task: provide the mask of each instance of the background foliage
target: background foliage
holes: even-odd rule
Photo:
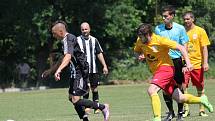
[[[196,16],[196,24],[205,28],[209,36],[212,45],[209,48],[210,61],[211,69],[206,75],[207,78],[215,78],[214,72],[215,46],[214,40],[215,38],[215,13],[215,4],[213,0],[194,0],[190,1],[186,0],[176,0],[172,1],[166,0],[78,0],[30,0],[2,0],[0,4],[0,66],[0,82],[1,86],[9,86],[17,80],[16,71],[15,72],[16,65],[22,61],[29,63],[31,67],[31,86],[50,85],[50,83],[56,83],[51,79],[43,81],[40,76],[42,72],[50,66],[50,56],[49,54],[58,48],[57,44],[52,37],[50,31],[50,26],[53,21],[61,19],[67,22],[69,31],[77,36],[80,34],[80,25],[84,20],[90,23],[92,30],[91,34],[98,38],[104,50],[104,53],[111,73],[106,80],[144,80],[148,78],[150,74],[145,63],[138,62],[134,59],[134,55],[132,51],[133,44],[136,38],[135,31],[137,26],[142,22],[152,23],[154,26],[162,22],[160,13],[162,6],[169,4],[174,5],[177,9],[175,21],[181,24],[184,24],[181,16],[186,10],[192,10]]]

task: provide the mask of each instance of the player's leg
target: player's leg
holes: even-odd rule
[[[184,81],[184,75],[182,71],[183,65],[184,65],[181,58],[176,58],[178,59],[173,59],[173,61],[175,69],[174,80],[176,81],[177,85],[177,87],[182,91],[180,92],[184,93],[182,86],[182,84]],[[183,112],[184,114],[183,107],[183,103],[177,103],[178,105],[178,113],[176,121],[183,121]]]
[[[204,77],[203,79],[204,73],[204,69],[202,68],[200,69],[194,69],[191,74],[191,79],[193,83],[194,86],[195,84],[197,91],[197,93],[199,97],[204,96]],[[204,106],[204,105],[200,104],[199,107],[199,116],[209,116],[205,113]]]
[[[151,103],[154,116],[154,121],[161,121],[161,104],[159,96],[157,92],[160,90],[160,86],[159,88],[158,86],[154,84],[150,84],[149,88],[148,89],[148,93],[151,98]]]
[[[182,94],[182,92],[177,88],[176,88],[173,93],[172,95],[173,99],[177,101],[178,102],[182,103],[195,104],[203,104],[205,108],[207,108],[209,112],[213,112],[213,107],[208,100],[208,99],[206,95],[204,95],[200,97],[194,96],[190,94]]]
[[[190,72],[186,72],[184,75],[185,80],[183,84],[183,87],[182,87],[184,91],[184,94],[188,94],[188,90],[189,82],[191,77],[190,76]],[[186,117],[190,115],[189,104],[185,103],[184,104],[184,112],[183,117]]]
[[[88,94],[87,92],[83,97],[85,99],[89,99],[90,87],[90,83],[88,81],[87,86],[87,90]],[[85,110],[86,114],[90,114],[91,109],[89,108],[85,108]],[[88,80],[88,79],[87,78],[87,80]]]
[[[174,73],[174,67],[170,66],[162,66],[158,68],[154,75],[149,88],[148,91],[148,93],[151,98],[152,105],[154,116],[154,120],[156,121],[160,121],[161,119],[161,106],[160,99],[157,93],[160,89],[163,89],[164,92],[169,95],[173,93],[175,83],[173,79]]]
[[[80,96],[86,93],[83,92],[85,91],[80,91],[80,89],[78,89],[78,85],[80,84],[79,81],[77,82],[78,81],[73,78],[70,78],[70,87],[68,93],[69,91],[69,101],[74,105],[74,109],[75,109],[80,119],[83,119],[83,121],[88,121],[88,117],[84,110],[85,108],[84,106],[76,104],[77,101],[81,99],[81,98]],[[78,96],[73,96],[73,95],[77,95]]]
[[[173,102],[172,97],[166,94],[165,93],[164,91],[163,93],[163,97],[167,107],[169,111],[168,110],[167,115],[164,120],[165,121],[171,121],[175,116],[175,114],[173,108]]]
[[[182,69],[183,65],[182,60],[181,58],[175,58],[177,59],[173,59],[174,67],[175,68],[174,79],[175,80],[177,84],[176,86],[180,88],[183,93],[182,83],[184,80],[184,74],[182,73]],[[166,121],[171,121],[174,116],[175,118],[175,114],[173,108],[173,104],[172,97],[169,97],[167,94],[166,96],[163,92],[163,96],[166,104],[169,111],[165,119],[163,120]],[[178,112],[177,121],[182,121],[183,119],[183,115],[182,117],[183,111],[183,103],[178,103]]]
[[[71,88],[71,85],[70,87],[69,94],[71,95],[70,98],[70,99],[74,105],[74,106],[78,106],[79,108],[81,107],[97,109],[101,110],[104,116],[104,121],[108,121],[109,119],[109,105],[107,104],[103,104],[99,103],[86,99],[81,99],[80,96],[82,96],[87,93],[87,81],[84,80],[81,76],[81,74],[76,74],[76,78],[70,83],[73,83]]]
[[[90,79],[90,85],[92,92],[92,97],[93,101],[98,103],[99,101],[99,93],[98,89],[99,81],[99,75],[96,73],[92,73],[94,74],[90,74],[89,81]],[[94,113],[97,114],[101,111],[98,110],[94,110]]]

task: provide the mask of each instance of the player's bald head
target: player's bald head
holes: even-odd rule
[[[83,22],[81,25],[81,30],[82,34],[85,39],[88,39],[90,34],[90,26],[87,22]]]
[[[81,28],[86,27],[90,29],[90,25],[86,22],[84,22],[81,24]]]
[[[66,31],[66,26],[62,23],[58,23],[56,24],[52,27],[52,31],[56,31],[54,30],[61,31]]]
[[[64,38],[65,34],[67,33],[66,24],[64,21],[57,21],[53,24],[52,29],[53,38],[54,36],[55,38],[60,40]]]

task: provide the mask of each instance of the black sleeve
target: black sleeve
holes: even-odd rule
[[[103,51],[100,45],[98,40],[96,38],[95,43],[95,53],[98,54],[103,52]]]

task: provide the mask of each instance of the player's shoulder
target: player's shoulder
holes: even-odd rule
[[[173,22],[173,27],[177,28],[181,30],[185,30],[185,27],[182,25],[175,22]]]
[[[76,39],[78,38],[74,35],[70,33],[66,36],[70,39]]]
[[[97,38],[91,35],[89,35],[90,38],[94,40],[97,40]]]
[[[71,41],[72,42],[77,41],[77,37],[74,35],[70,33],[67,35],[67,41]]]
[[[199,31],[205,31],[205,29],[199,26],[195,25],[195,29]]]
[[[157,30],[161,30],[165,29],[165,24],[160,24],[156,26],[155,29]]]

